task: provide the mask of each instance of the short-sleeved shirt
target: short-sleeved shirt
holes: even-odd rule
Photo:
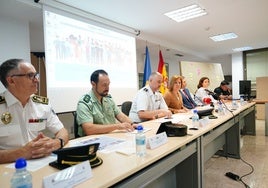
[[[88,122],[90,123],[103,125],[108,124],[113,124],[117,122],[116,117],[121,111],[120,110],[115,103],[110,95],[106,96],[102,98],[102,103],[98,100],[93,91],[92,90],[87,94],[83,95],[79,101],[77,107],[77,112],[76,110],[77,116],[77,124],[79,125],[78,130],[78,134],[81,136],[85,135],[82,129],[81,125]]]
[[[138,92],[132,103],[132,104],[129,115],[130,119],[134,122],[141,122],[146,120],[141,120],[138,115],[138,112],[141,111],[151,111],[160,109],[164,109],[168,110],[168,107],[161,93],[159,92],[153,92],[149,86],[146,86],[141,89]]]
[[[26,105],[23,107],[19,100],[14,96],[7,90],[4,93],[0,94],[1,98],[0,107],[0,117],[1,115],[0,124],[0,149],[12,149],[24,146],[27,143],[37,137],[38,133],[43,131],[43,130],[47,129],[55,135],[59,130],[63,128],[63,125],[49,104],[47,98],[35,95],[32,95]]]

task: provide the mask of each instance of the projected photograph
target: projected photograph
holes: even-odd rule
[[[47,94],[56,112],[71,111],[76,110],[77,101],[80,97],[91,89],[90,78],[91,73],[98,69],[103,69],[108,72],[111,82],[109,92],[118,105],[127,100],[132,100],[133,96],[137,91],[138,87],[136,57],[136,46],[134,37],[120,33],[95,25],[88,20],[72,15],[49,8],[45,7],[43,11],[44,19],[45,50],[46,60],[45,64],[46,68],[47,88]]]
[[[83,85],[83,78],[87,78],[86,84],[88,84],[90,72],[96,69],[102,68],[113,74],[115,67],[117,74],[112,76],[120,75],[120,77],[129,76],[129,73],[126,73],[125,69],[133,67],[132,71],[136,69],[136,58],[135,39],[128,36],[83,22],[47,11],[45,11],[45,32],[46,54],[47,67],[52,75],[48,76],[51,80],[52,87],[62,86],[67,80],[69,86],[70,82],[75,83],[75,86]],[[124,83],[124,80],[119,79],[114,82],[120,84],[130,84],[128,83]]]

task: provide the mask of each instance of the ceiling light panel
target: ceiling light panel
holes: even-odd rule
[[[238,51],[243,51],[252,50],[253,48],[249,46],[245,46],[245,47],[234,48],[233,51],[240,52]]]
[[[233,39],[239,37],[234,33],[226,33],[224,34],[217,35],[210,37],[208,38],[210,38],[214,41],[217,42],[227,40]]]
[[[177,22],[181,22],[190,19],[202,16],[207,14],[207,12],[198,5],[196,4],[194,4],[189,6],[173,11],[163,14],[174,20]]]

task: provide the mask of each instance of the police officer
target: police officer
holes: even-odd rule
[[[103,70],[97,70],[92,73],[91,78],[91,82],[92,88],[90,92],[82,96],[78,103],[76,112],[77,116],[76,120],[78,125],[78,135],[80,136],[96,134],[108,133],[115,130],[133,131],[134,129],[132,122],[117,106],[109,94],[109,90],[110,80],[107,72]]]
[[[1,82],[7,88],[4,92],[0,94],[0,114],[1,118],[0,123],[0,163],[14,162],[18,157],[23,157],[27,159],[44,157],[51,154],[51,152],[63,147],[68,141],[68,133],[50,106],[46,97],[34,95],[37,91],[39,80],[39,75],[36,71],[33,65],[21,59],[10,59],[1,64],[0,69]],[[41,132],[46,128],[52,132],[56,137],[53,139],[46,136]]]
[[[129,115],[130,119],[134,122],[141,122],[149,120],[156,119],[163,117],[168,117],[170,118],[172,114],[168,109],[168,107],[162,95],[159,91],[162,81],[162,75],[158,72],[154,72],[150,75],[149,80],[149,85],[146,86],[139,90],[134,99],[132,103],[132,104]]]

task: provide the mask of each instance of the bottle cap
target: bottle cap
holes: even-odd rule
[[[198,112],[196,108],[195,110],[194,108],[193,113],[197,113]]]
[[[27,166],[27,163],[25,159],[24,158],[20,158],[16,160],[15,164],[15,168],[18,169],[23,168]]]
[[[138,125],[137,128],[138,131],[142,131],[143,130],[143,126],[142,125]]]

